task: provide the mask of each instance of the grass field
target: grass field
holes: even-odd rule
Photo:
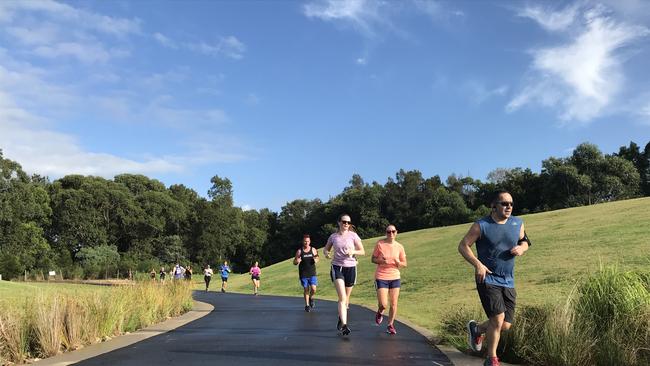
[[[0,281],[0,301],[13,303],[20,302],[26,299],[33,298],[39,295],[66,294],[75,295],[96,292],[106,292],[110,287],[103,286],[76,284],[53,283],[43,282],[18,282]]]
[[[650,198],[637,199],[522,216],[533,245],[526,255],[517,259],[515,274],[519,305],[540,305],[555,302],[565,298],[577,280],[605,264],[616,264],[623,270],[647,269],[650,265]],[[473,284],[473,269],[457,252],[458,243],[471,224],[462,224],[448,227],[428,229],[398,234],[398,239],[405,247],[409,266],[402,271],[402,289],[398,316],[439,334],[441,318],[459,307],[481,310]],[[261,294],[301,296],[302,291],[298,281],[297,268],[290,259],[262,269]],[[363,240],[367,255],[359,258],[358,282],[352,294],[352,303],[376,307],[373,279],[375,265],[370,262],[370,256],[377,238]],[[320,282],[318,297],[335,300],[336,296],[328,276],[330,262],[323,257],[317,268]],[[253,293],[249,275],[233,275],[229,281],[229,290],[234,292]],[[211,285],[211,290],[219,290],[220,282],[218,274]],[[301,239],[296,238],[296,250]],[[325,243],[315,243],[320,249]],[[294,253],[286,253],[289,258]]]

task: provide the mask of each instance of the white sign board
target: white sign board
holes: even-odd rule
[[[49,276],[55,276],[56,274],[56,272],[54,271],[49,271]]]

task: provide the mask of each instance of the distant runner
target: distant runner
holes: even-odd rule
[[[192,273],[193,275],[192,269],[190,265],[188,265],[185,270],[184,275],[185,280],[190,281],[192,280]]]
[[[499,361],[496,353],[501,331],[506,331],[510,329],[514,318],[516,299],[516,292],[514,286],[514,271],[515,257],[523,255],[529,248],[530,242],[526,235],[523,222],[519,217],[511,216],[513,208],[513,199],[510,193],[504,190],[494,192],[491,202],[491,214],[476,221],[459,244],[458,249],[460,253],[475,269],[475,279],[478,293],[484,310],[489,320],[479,324],[474,320],[470,320],[467,325],[469,338],[468,342],[473,351],[480,351],[482,347],[482,335],[486,333],[487,351],[487,357],[483,366],[499,366]],[[472,252],[471,247],[475,242],[478,258]]]
[[[261,270],[259,266],[259,263],[256,261],[253,267],[250,268],[249,272],[251,275],[251,279],[253,283],[254,289],[254,295],[258,295],[259,288],[260,286],[260,282]]]
[[[204,270],[204,280],[206,288],[205,290],[206,292],[209,290],[209,286],[211,281],[211,278],[213,274],[213,270],[210,267],[208,264]]]
[[[390,297],[390,303],[389,318],[386,332],[393,335],[397,333],[394,324],[397,311],[397,306],[401,285],[399,269],[407,266],[406,254],[402,245],[396,241],[397,230],[393,224],[386,227],[386,238],[378,241],[374,249],[372,256],[371,261],[377,265],[375,273],[375,281],[378,303],[378,309],[375,316],[375,321],[378,326],[383,322],[383,312],[388,306],[388,301]]]
[[[159,274],[159,276],[161,283],[164,283],[166,275],[166,273],[164,267],[161,267]]]
[[[348,325],[347,310],[350,301],[350,297],[353,287],[356,283],[357,265],[356,255],[365,255],[365,251],[361,240],[354,230],[351,221],[350,216],[346,214],[342,214],[339,218],[338,223],[339,229],[336,233],[331,234],[323,251],[327,259],[330,258],[332,250],[334,253],[330,274],[338,296],[338,311],[339,317],[337,325],[337,329],[344,335],[349,335],[351,331]]]
[[[173,269],[173,278],[176,280],[182,279],[184,275],[185,271],[185,269],[186,268],[182,267],[178,262]]]
[[[293,263],[295,265],[299,265],[299,278],[304,291],[305,311],[310,312],[315,306],[314,297],[318,284],[317,279],[316,264],[319,260],[318,251],[309,244],[311,243],[309,234],[305,234],[303,237],[302,247],[297,250]]]
[[[228,261],[224,261],[224,262],[220,267],[219,271],[220,271],[222,283],[221,286],[221,292],[224,293],[226,292],[227,284],[229,276],[229,274],[231,271],[231,269],[228,264]]]

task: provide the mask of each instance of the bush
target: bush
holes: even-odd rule
[[[621,365],[638,366],[650,364],[650,277],[650,273],[622,272],[615,267],[606,267],[579,282],[563,304],[540,307],[520,306],[515,314],[514,324],[511,330],[503,333],[498,349],[499,356],[506,362],[516,362],[534,365],[582,366],[595,365]],[[450,313],[442,324],[443,340],[462,350],[468,349],[466,338],[465,325],[469,319],[484,319],[464,309],[460,309]]]

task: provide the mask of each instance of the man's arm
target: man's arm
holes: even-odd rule
[[[301,261],[300,254],[300,250],[297,250],[294,258],[293,263],[294,265],[298,265]]]
[[[525,231],[524,224],[522,223],[520,230],[519,240],[517,245],[513,248],[510,251],[511,254],[515,256],[521,256],[529,249],[530,243]]]
[[[492,273],[486,266],[481,263],[479,259],[475,256],[471,248],[471,247],[480,237],[480,227],[478,223],[474,223],[470,228],[467,233],[464,237],[460,242],[458,246],[458,250],[465,260],[472,265],[475,269],[475,274],[477,282],[482,283],[484,282],[486,274]]]

